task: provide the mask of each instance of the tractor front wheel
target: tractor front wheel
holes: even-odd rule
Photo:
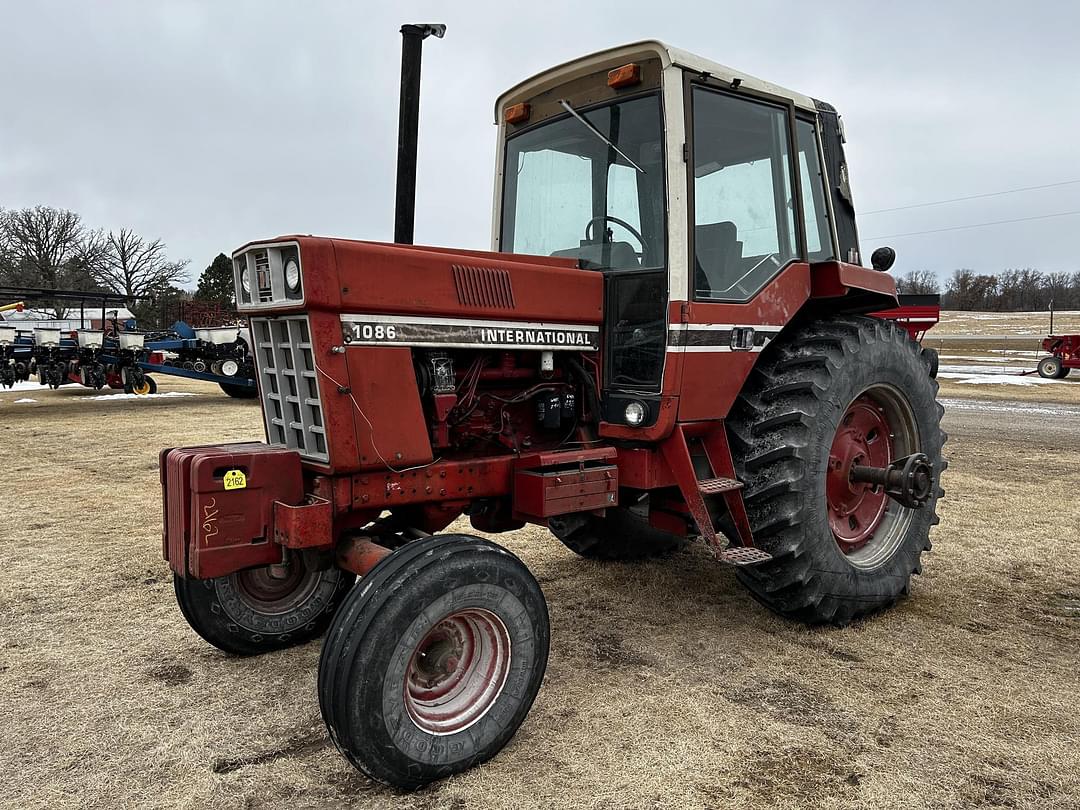
[[[441,535],[410,542],[382,560],[344,601],[325,640],[319,665],[318,688],[322,716],[339,751],[370,778],[404,789],[412,789],[488,760],[507,744],[527,715],[543,679],[548,655],[549,627],[545,598],[537,582],[519,558],[491,542],[466,535]]]
[[[942,457],[941,407],[936,400],[938,384],[928,373],[917,344],[891,322],[850,316],[810,324],[789,335],[762,358],[739,398],[729,423],[748,514],[756,543],[773,556],[770,561],[738,570],[739,578],[760,602],[783,615],[810,623],[843,623],[888,606],[908,593],[911,574],[921,572],[921,553],[930,548],[929,529],[938,522],[935,503],[943,494],[937,481],[946,464]],[[861,478],[861,470],[884,467],[922,453],[933,469],[923,504],[907,506]]]
[[[192,628],[209,643],[226,652],[238,655],[253,655],[304,643],[321,635],[329,625],[337,608],[355,581],[354,575],[336,568],[318,570],[307,565],[302,555],[293,554],[287,565],[248,569],[223,577],[205,580],[174,576],[174,588],[181,612]]]

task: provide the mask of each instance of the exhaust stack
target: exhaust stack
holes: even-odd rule
[[[446,29],[445,24],[406,24],[401,27],[402,49],[395,215],[394,242],[404,244],[412,244],[414,231],[417,153],[421,64],[423,40],[432,35],[442,39]]]

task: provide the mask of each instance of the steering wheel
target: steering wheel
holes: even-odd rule
[[[623,227],[638,240],[641,247],[640,254],[643,258],[648,249],[648,244],[639,231],[623,219],[610,215],[601,215],[591,218],[587,223],[585,229],[584,237],[587,242],[592,242],[591,232],[595,223],[611,221]]]

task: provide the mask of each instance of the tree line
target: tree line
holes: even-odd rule
[[[1005,270],[999,274],[982,274],[970,269],[956,269],[942,285],[935,273],[927,270],[914,270],[897,277],[898,292],[909,294],[942,294],[942,308],[950,310],[1015,311],[1043,311],[1049,309],[1052,301],[1055,310],[1080,310],[1080,271],[1072,272],[1045,273],[1031,268]]]
[[[182,287],[190,281],[189,261],[170,259],[164,240],[145,238],[129,228],[114,230],[92,229],[73,211],[42,206],[0,211],[0,284],[5,286],[83,291],[106,291],[132,299],[129,307],[140,322],[148,326],[163,325],[179,301],[197,298],[232,304],[232,274],[228,258],[221,253],[201,275],[198,289],[193,293]],[[44,306],[59,319],[64,319],[73,308],[70,302],[52,301]]]

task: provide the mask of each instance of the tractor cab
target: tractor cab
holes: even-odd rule
[[[763,346],[769,332],[750,304],[791,264],[843,260],[858,263],[858,247],[837,114],[827,105],[654,41],[609,50],[553,69],[509,89],[495,105],[501,146],[497,161],[493,249],[503,252],[574,258],[581,268],[605,274],[605,417],[625,422],[619,408],[628,396],[641,397],[654,420],[663,386],[667,354],[708,347],[752,351]],[[746,323],[747,330],[682,329],[692,308],[704,322]],[[682,332],[718,332],[684,339]]]

